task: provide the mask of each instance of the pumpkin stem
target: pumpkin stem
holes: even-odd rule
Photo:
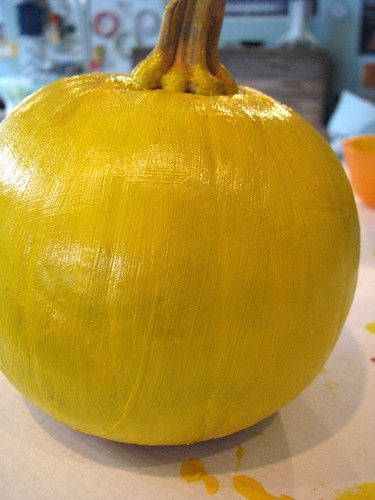
[[[236,93],[238,88],[234,79],[219,61],[219,42],[225,10],[225,0],[171,0],[166,8],[157,45],[147,58],[140,63],[133,71],[131,75],[137,88],[144,89],[163,89],[178,92],[187,92],[204,95],[232,95]]]

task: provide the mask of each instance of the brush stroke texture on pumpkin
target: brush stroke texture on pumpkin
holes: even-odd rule
[[[0,367],[8,378],[24,395],[55,418],[79,430],[115,440],[148,444],[190,443],[231,434],[269,416],[299,394],[319,372],[337,340],[352,301],[358,264],[358,222],[351,189],[339,162],[321,136],[296,113],[257,91],[242,88],[233,96],[204,96],[164,91],[133,91],[123,76],[94,74],[55,81],[26,100],[2,123],[0,141]]]

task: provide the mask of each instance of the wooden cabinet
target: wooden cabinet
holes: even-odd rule
[[[237,50],[223,50],[222,55],[222,61],[233,74],[240,85],[245,85],[256,88],[268,94],[282,102],[292,107],[316,126],[321,127],[325,117],[328,85],[329,81],[329,59],[327,53],[323,51],[310,51],[273,49],[239,49]]]
[[[246,48],[234,48],[221,50],[221,60],[234,76],[239,85],[246,85],[262,91],[292,107],[317,127],[321,128],[324,122],[326,111],[327,94],[329,81],[329,58],[326,52],[321,50],[308,51],[285,49]],[[135,49],[134,54],[134,65],[150,51],[146,49]]]

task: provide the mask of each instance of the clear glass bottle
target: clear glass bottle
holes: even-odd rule
[[[311,10],[311,2],[308,0],[290,0],[289,12],[290,22],[290,26],[288,31],[281,39],[280,45],[284,47],[308,49],[318,48],[319,42],[310,30],[309,25]]]

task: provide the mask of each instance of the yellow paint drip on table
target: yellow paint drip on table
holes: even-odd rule
[[[236,457],[237,461],[236,466],[237,469],[240,468],[245,452],[244,447],[240,445],[240,446],[237,447],[236,452]]]
[[[364,483],[356,486],[350,489],[344,491],[337,496],[335,500],[375,500],[375,481],[370,483]]]
[[[330,381],[324,382],[323,387],[327,390],[325,391],[333,395],[336,395],[336,389],[338,385],[336,382]]]
[[[189,483],[202,481],[205,485],[208,494],[211,495],[215,494],[219,488],[219,482],[215,477],[208,474],[203,463],[200,459],[192,459],[183,463],[182,463],[180,471],[183,479]]]
[[[253,500],[295,500],[291,497],[286,495],[275,496],[267,492],[263,486],[256,480],[245,475],[238,475],[233,478],[233,486],[236,491],[248,499]]]
[[[366,330],[371,333],[374,334],[375,334],[375,322],[371,322],[366,325]]]

